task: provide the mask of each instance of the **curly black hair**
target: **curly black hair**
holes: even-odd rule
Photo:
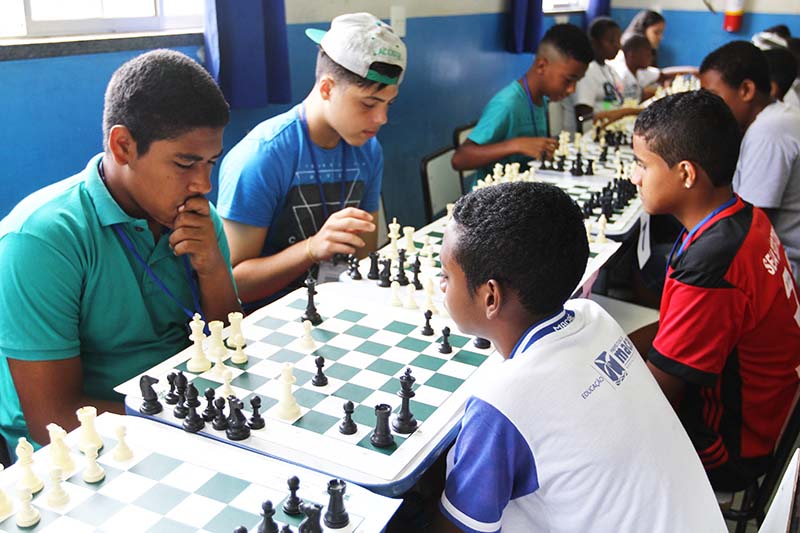
[[[175,138],[193,129],[204,127],[221,128],[229,122],[229,107],[222,93],[213,79],[203,67],[185,55],[172,50],[160,49],[140,55],[126,62],[114,72],[105,93],[103,120],[104,147],[108,147],[109,132],[114,125],[126,126],[136,142],[139,156],[144,155],[154,141]]]
[[[777,48],[764,51],[764,55],[767,61],[769,68],[770,80],[778,85],[778,98],[781,100],[791,87],[798,73],[798,65],[794,54],[786,48]]]
[[[550,46],[562,55],[588,65],[592,60],[594,56],[590,42],[586,35],[581,29],[574,25],[573,24],[557,24],[548,29],[542,38],[539,46],[546,45]]]
[[[453,256],[464,272],[470,294],[474,295],[477,288],[492,278],[504,288],[515,292],[526,310],[534,315],[549,314],[558,311],[573,293],[585,270],[588,258],[589,248],[581,211],[569,195],[556,186],[540,183],[517,182],[501,184],[475,191],[459,199],[454,208],[453,217],[458,228],[458,238],[453,247]]]
[[[647,143],[649,150],[660,156],[670,168],[681,161],[688,160],[703,168],[714,186],[723,186],[731,183],[739,156],[741,133],[735,118],[730,109],[722,98],[706,90],[679,93],[668,96],[654,102],[639,114],[634,127],[634,135],[642,137]]]
[[[771,89],[768,63],[763,52],[753,44],[747,41],[738,40],[730,42],[716,49],[706,56],[702,62],[699,70],[701,75],[710,70],[718,72],[725,83],[731,88],[738,89],[744,80],[748,79],[752,81],[759,92],[769,95]]]

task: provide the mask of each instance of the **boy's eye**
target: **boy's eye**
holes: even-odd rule
[[[183,164],[178,162],[174,162],[175,165],[182,169],[188,170],[188,169],[192,168],[192,164]]]

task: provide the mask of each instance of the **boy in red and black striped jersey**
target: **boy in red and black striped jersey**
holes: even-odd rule
[[[721,98],[704,90],[668,96],[647,108],[636,121],[633,144],[638,167],[632,181],[638,186],[645,209],[652,214],[672,214],[685,226],[669,257],[666,280],[661,303],[659,329],[648,357],[649,367],[678,414],[700,456],[715,490],[741,490],[763,473],[797,393],[800,360],[800,312],[797,289],[786,254],[766,214],[734,194],[731,185],[742,139],[734,116]]]

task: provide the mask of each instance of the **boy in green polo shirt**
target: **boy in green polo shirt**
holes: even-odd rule
[[[452,167],[457,170],[477,170],[477,178],[491,173],[495,163],[527,162],[546,153],[551,156],[557,146],[556,140],[551,137],[547,111],[548,102],[561,100],[574,92],[578,81],[582,78],[593,56],[591,45],[583,31],[571,24],[558,24],[548,30],[540,42],[534,62],[522,78],[515,80],[495,95],[486,106],[476,126],[470,134],[467,141],[457,148],[452,160]]]
[[[186,323],[195,311],[208,320],[220,320],[240,307],[232,280],[228,248],[219,217],[204,196],[211,190],[210,171],[222,151],[222,132],[229,119],[229,109],[215,82],[200,65],[180,53],[159,49],[130,60],[115,72],[106,91],[103,122],[105,152],[94,157],[81,173],[39,191],[22,201],[0,224],[0,254],[3,258],[0,282],[0,433],[12,450],[22,435],[42,445],[48,441],[46,425],[52,421],[69,430],[79,425],[74,412],[83,405],[94,405],[101,411],[123,412],[121,398],[112,391],[113,387],[178,352],[188,344]]]

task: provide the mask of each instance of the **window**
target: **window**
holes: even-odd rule
[[[198,28],[203,26],[204,0],[0,0],[0,37],[45,37],[93,34],[136,32]]]
[[[580,11],[584,11],[587,9],[589,0],[543,0],[542,3],[543,13],[550,13],[573,12]]]

